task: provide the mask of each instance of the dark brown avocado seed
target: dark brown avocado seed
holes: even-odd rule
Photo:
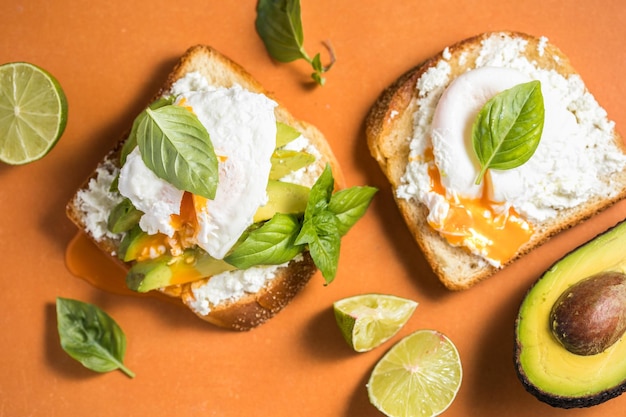
[[[561,344],[569,351],[575,354],[584,356],[593,355],[603,352],[621,338],[626,329],[626,274],[618,272],[603,272],[578,282],[564,292],[555,303],[550,314],[550,322],[552,333]]]

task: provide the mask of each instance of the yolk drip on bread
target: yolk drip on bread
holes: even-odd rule
[[[147,234],[143,235],[141,241],[133,247],[133,252],[125,255],[137,261],[142,261],[155,258],[166,253],[177,255],[181,254],[184,249],[191,247],[195,244],[194,237],[198,224],[196,215],[195,198],[203,198],[195,196],[188,192],[185,192],[181,201],[180,209],[180,213],[170,215],[170,224],[174,231],[172,238],[163,233]]]
[[[439,224],[429,220],[429,225],[439,232],[451,245],[471,247],[493,261],[503,264],[514,256],[522,245],[529,241],[533,232],[532,226],[526,221],[511,207],[506,207],[502,204],[493,201],[488,197],[489,175],[485,176],[483,183],[483,191],[480,198],[468,198],[448,195],[441,181],[440,172],[432,162],[429,171],[431,190],[446,199],[449,205],[446,216]],[[427,161],[433,161],[432,149],[428,149],[424,156]]]

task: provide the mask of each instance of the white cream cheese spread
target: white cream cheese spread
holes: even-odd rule
[[[520,167],[505,171],[489,170],[491,188],[487,189],[489,201],[501,204],[501,211],[511,207],[522,217],[531,223],[539,223],[556,216],[559,210],[573,207],[595,196],[610,196],[614,192],[606,178],[613,172],[622,170],[626,165],[626,157],[613,140],[613,124],[577,75],[565,77],[554,71],[541,69],[522,55],[527,41],[499,36],[492,36],[484,41],[474,68],[450,82],[449,53],[434,67],[425,72],[418,81],[420,95],[417,99],[419,108],[414,117],[414,134],[410,141],[409,163],[396,191],[398,197],[406,200],[415,199],[428,206],[430,224],[440,224],[446,217],[451,204],[457,197],[480,198],[483,188],[474,184],[479,168],[479,163],[472,149],[471,138],[472,123],[482,106],[494,95],[517,84],[533,80],[540,80],[545,107],[545,124],[541,140],[533,157]],[[430,173],[434,167],[438,170],[446,195],[432,191]],[[469,244],[469,249],[494,264],[499,264]],[[546,40],[542,38],[538,52],[543,55]],[[426,158],[425,153],[430,150],[435,158]]]
[[[275,278],[279,269],[286,267],[288,263],[277,265],[252,267],[245,270],[238,270],[226,272],[216,275],[201,285],[192,284],[193,300],[189,301],[187,305],[194,311],[201,315],[208,315],[215,306],[225,302],[236,300],[250,293],[256,293],[262,289],[267,283]],[[293,261],[301,261],[302,255],[297,255]]]
[[[82,190],[78,191],[75,197],[75,204],[82,214],[82,219],[86,232],[90,234],[97,242],[105,238],[116,240],[119,239],[119,235],[113,233],[108,230],[107,223],[110,212],[122,201],[122,197],[117,193],[111,191],[111,186],[118,174],[119,170],[110,159],[106,159],[96,167],[95,176],[88,181],[87,188]]]

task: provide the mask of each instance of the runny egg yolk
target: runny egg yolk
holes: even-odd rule
[[[140,261],[155,258],[167,252],[173,255],[180,255],[184,249],[191,247],[195,243],[194,239],[195,231],[197,227],[196,206],[196,199],[197,197],[188,192],[184,192],[180,208],[180,214],[174,214],[170,216],[170,222],[175,232],[171,238],[162,233],[145,236],[142,241],[142,247],[136,260]]]
[[[474,199],[448,196],[440,178],[440,174],[435,164],[431,164],[429,172],[431,191],[443,196],[449,204],[449,209],[445,219],[439,225],[429,221],[431,226],[441,234],[451,245],[471,248],[497,264],[503,264],[512,258],[524,243],[528,242],[532,235],[533,231],[531,224],[526,221],[511,207],[505,208],[502,204],[489,200],[487,191],[489,175],[484,176],[482,197]],[[431,149],[424,156],[427,161],[434,160]]]

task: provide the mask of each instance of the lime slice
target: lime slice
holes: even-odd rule
[[[447,409],[453,401],[460,387],[462,378],[462,367],[458,351],[452,342],[442,333],[432,330],[419,330],[407,336],[395,345],[382,357],[373,370],[367,385],[370,402],[387,416],[394,417],[416,416],[427,417],[439,415]]]
[[[357,352],[363,352],[371,350],[388,340],[398,332],[409,319],[417,306],[417,302],[396,296],[380,294],[362,294],[336,301],[333,305],[336,320],[343,336],[350,346]]]
[[[44,70],[32,64],[21,62],[0,65],[0,161],[15,165],[28,163],[39,159],[48,153],[54,146],[65,129],[67,118],[67,102],[64,92],[56,79]]]

